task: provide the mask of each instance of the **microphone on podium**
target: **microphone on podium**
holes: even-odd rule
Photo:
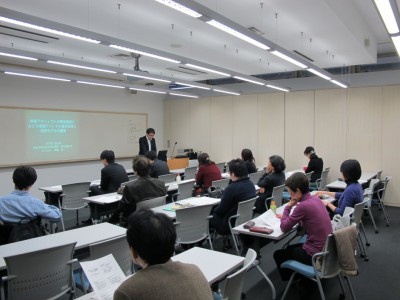
[[[171,156],[172,157],[173,157],[174,151],[177,144],[177,142],[175,142]]]

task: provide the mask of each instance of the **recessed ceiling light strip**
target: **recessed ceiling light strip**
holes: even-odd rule
[[[200,98],[197,96],[191,95],[187,95],[175,93],[168,93],[171,95],[183,97],[194,98]]]
[[[267,87],[278,90],[285,92],[289,92],[290,90],[279,87],[272,85],[269,84],[265,86],[267,86]]]
[[[4,73],[8,75],[12,75],[24,77],[28,77],[41,79],[54,80],[59,81],[70,82],[71,80],[60,78],[51,77],[35,75],[22,73],[13,72],[5,71]]]
[[[48,59],[47,63],[60,65],[67,66],[71,67],[84,69],[96,71],[115,74],[118,73],[114,71],[97,68],[90,67],[79,65],[72,64],[60,62],[49,60]]]
[[[169,83],[172,81],[157,78],[153,77],[140,75],[127,73],[123,73],[123,75],[133,77],[139,78],[152,80],[162,82]]]
[[[217,74],[229,77],[231,76],[230,74],[214,70],[208,68],[195,65],[187,63],[185,65],[189,67],[195,68],[201,70]]]
[[[24,56],[13,54],[2,52],[0,52],[0,56],[4,56],[16,58],[22,59],[29,60],[37,61],[38,59],[36,58]]]
[[[239,96],[241,94],[239,93],[233,92],[216,89],[213,89],[213,91],[227,94],[235,95]]]
[[[109,87],[122,89],[126,88],[123,86],[112,85],[99,83],[92,82],[80,81],[76,81],[77,83],[91,85],[107,87]]]
[[[308,67],[304,64],[290,57],[289,56],[282,53],[278,51],[275,50],[271,52],[271,53],[287,61],[300,67],[301,68],[306,68]]]
[[[125,47],[112,44],[108,46],[109,47],[125,51],[140,54],[154,58],[171,62],[176,63],[180,63],[180,61],[157,55],[135,49]]]
[[[210,88],[196,85],[186,83],[176,82],[175,82],[176,84],[190,87],[202,89],[206,90],[210,90]]]
[[[331,80],[331,82],[343,88],[348,88],[348,86],[340,82],[335,80]]]
[[[158,2],[168,6],[174,9],[186,14],[195,18],[198,18],[202,16],[203,15],[185,6],[170,0],[155,0]]]
[[[331,80],[331,78],[324,74],[318,71],[311,68],[310,68],[306,70],[322,78],[327,80]]]
[[[266,84],[253,80],[238,76],[232,76],[235,78],[240,80],[245,81],[259,85],[264,85]]]
[[[379,12],[387,29],[390,35],[391,34],[395,34],[399,32],[399,28],[390,2],[389,0],[374,0],[374,1]]]
[[[162,94],[166,94],[166,92],[151,90],[139,88],[128,88],[131,90],[141,91],[146,92],[155,93]]]

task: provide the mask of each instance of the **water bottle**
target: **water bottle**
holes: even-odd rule
[[[276,215],[276,208],[277,210],[276,204],[274,200],[272,200],[270,204],[270,208]]]
[[[181,177],[179,173],[178,174],[176,177],[176,182],[179,182],[177,183],[181,182]]]

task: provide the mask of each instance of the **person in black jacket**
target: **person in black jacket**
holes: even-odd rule
[[[149,159],[150,163],[151,170],[150,171],[150,176],[154,178],[158,178],[161,175],[171,174],[168,165],[165,161],[159,160],[157,158],[156,152],[152,151],[148,151],[145,155],[146,158]]]
[[[139,141],[139,155],[144,155],[149,151],[153,151],[157,153],[157,151],[156,142],[154,137],[155,133],[155,130],[152,128],[148,128],[146,131],[146,135],[140,138]]]
[[[101,179],[100,186],[94,186],[90,187],[90,196],[94,196],[99,195],[116,192],[123,182],[129,181],[127,173],[125,169],[122,165],[115,163],[115,153],[111,150],[104,150],[100,155],[100,159],[104,167],[101,171]],[[114,204],[100,205],[97,207],[99,213],[106,211],[111,211],[117,208],[118,203],[112,203]],[[81,222],[87,224],[92,224],[92,218],[94,215],[94,205],[96,204],[89,203],[90,208],[91,212],[90,218]]]
[[[229,228],[228,221],[229,217],[235,214],[238,207],[238,203],[256,197],[256,192],[255,187],[249,178],[247,168],[245,162],[240,159],[234,159],[228,163],[231,181],[227,188],[225,189],[220,203],[213,212],[213,217],[210,221],[210,225],[214,228],[218,234],[224,235],[229,234]]]
[[[272,196],[273,188],[277,186],[285,184],[285,176],[284,171],[286,167],[285,163],[282,157],[277,155],[269,156],[269,161],[268,161],[266,173],[260,178],[257,184],[260,187],[258,195],[259,196],[256,202],[255,207],[255,212],[261,214],[265,212],[266,208],[265,203],[266,199]],[[269,209],[270,202],[270,201],[266,202]]]
[[[307,168],[304,170],[306,174],[307,173],[313,172],[311,176],[310,182],[310,186],[315,186],[316,188],[315,181],[320,178],[323,170],[323,160],[316,155],[315,152],[314,148],[310,146],[308,146],[304,151],[304,155],[308,157],[309,158],[309,162]]]
[[[243,149],[241,153],[242,160],[246,163],[246,166],[248,170],[248,174],[249,174],[257,172],[257,168],[255,164],[255,159],[251,150],[249,149]]]

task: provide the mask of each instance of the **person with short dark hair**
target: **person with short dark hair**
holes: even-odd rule
[[[47,219],[55,222],[60,220],[62,215],[59,209],[55,206],[46,204],[41,200],[32,196],[28,193],[32,186],[37,181],[37,174],[34,168],[27,166],[19,166],[14,171],[12,176],[15,187],[14,191],[7,195],[0,197],[0,221],[7,223],[27,223],[32,219],[39,218]]]
[[[343,192],[333,192],[319,191],[315,194],[319,196],[326,195],[333,197],[338,200],[338,205],[337,207],[333,204],[323,199],[323,202],[328,209],[334,214],[344,215],[343,214],[346,207],[353,207],[357,204],[363,202],[363,190],[361,184],[357,181],[360,179],[362,172],[360,164],[356,159],[350,159],[345,161],[341,164],[340,171],[343,179],[347,186]]]
[[[146,131],[146,135],[140,138],[139,141],[139,155],[144,155],[149,151],[153,151],[157,153],[157,151],[156,142],[154,137],[155,133],[155,130],[152,128],[148,128]]]
[[[243,149],[241,153],[241,157],[242,159],[246,164],[247,169],[249,174],[257,172],[257,168],[255,164],[255,159],[251,150],[249,149]]]
[[[113,300],[139,300],[154,299],[173,300],[177,299],[208,300],[212,300],[212,293],[206,278],[201,271],[196,265],[171,261],[175,248],[176,234],[174,225],[166,215],[161,213],[155,213],[150,210],[138,210],[131,215],[128,220],[127,233],[127,240],[132,256],[134,262],[143,268],[137,272],[121,284],[114,293]]]
[[[161,175],[171,174],[167,163],[164,161],[158,159],[157,156],[156,152],[152,151],[148,151],[145,155],[145,157],[149,159],[151,167],[150,173],[150,177],[157,178]]]
[[[225,235],[229,233],[229,228],[228,221],[229,217],[236,213],[238,207],[238,203],[256,197],[256,192],[255,187],[251,180],[249,179],[246,165],[244,161],[240,159],[233,159],[228,164],[230,174],[231,182],[224,191],[221,201],[213,212],[213,217],[210,221],[210,225],[221,235]]]
[[[204,152],[198,155],[198,159],[199,165],[195,180],[196,182],[196,193],[198,194],[204,192],[212,185],[212,181],[220,180],[222,179],[221,172],[217,165],[212,161],[207,153]]]
[[[275,251],[274,255],[275,263],[283,281],[288,281],[293,271],[281,268],[281,264],[285,261],[290,260],[295,260],[308,265],[312,265],[312,256],[316,253],[322,251],[328,236],[332,231],[332,227],[329,215],[322,201],[316,196],[312,196],[309,191],[309,182],[304,173],[296,172],[286,180],[286,185],[292,198],[285,208],[282,215],[276,215],[281,218],[281,223],[280,227],[283,232],[287,232],[293,229],[296,224],[300,224],[306,230],[307,238],[304,244],[293,244],[283,249]],[[293,206],[297,207],[292,211]]]
[[[308,157],[309,158],[309,162],[307,168],[304,170],[306,174],[312,172],[313,172],[311,176],[310,181],[311,185],[316,187],[315,182],[317,179],[321,178],[321,176],[323,169],[323,162],[322,158],[318,157],[315,152],[314,148],[312,146],[308,146],[304,151],[304,155]]]
[[[109,221],[111,223],[116,223],[120,222],[121,226],[126,226],[126,221],[131,214],[136,211],[136,204],[139,202],[167,195],[167,189],[164,182],[158,179],[149,176],[150,168],[150,163],[148,159],[142,156],[136,156],[133,161],[133,169],[138,178],[134,181],[127,184],[123,191],[123,196],[119,203],[118,208]]]
[[[111,150],[104,150],[100,155],[100,159],[104,167],[101,171],[101,175],[100,186],[90,186],[90,196],[94,196],[99,195],[116,192],[122,183],[129,181],[128,176],[125,168],[121,165],[115,162],[115,153]],[[110,203],[112,204],[101,205],[97,205],[98,212],[101,216],[101,214],[107,212],[108,214],[118,208],[118,203]],[[86,220],[82,221],[82,223],[87,224],[91,224],[94,216],[95,204],[89,202],[90,212],[90,217]]]
[[[264,213],[267,209],[265,205],[266,199],[272,197],[273,188],[277,186],[283,185],[285,181],[285,176],[284,171],[286,167],[285,163],[282,157],[275,155],[270,156],[267,164],[266,173],[262,175],[257,184],[260,188],[258,194],[258,198],[255,205],[255,212],[259,214]],[[269,209],[270,202],[270,201],[266,202]]]

